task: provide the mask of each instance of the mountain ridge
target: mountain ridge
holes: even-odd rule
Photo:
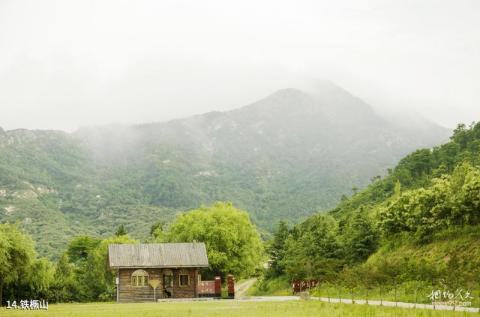
[[[169,221],[177,212],[217,201],[231,201],[237,206],[248,211],[255,222],[264,232],[271,230],[279,219],[296,222],[319,210],[331,209],[342,195],[348,195],[352,188],[365,187],[372,177],[383,174],[404,155],[417,148],[437,145],[447,138],[449,131],[440,127],[436,130],[400,127],[377,115],[371,106],[337,86],[328,85],[315,96],[303,90],[291,88],[279,90],[260,100],[240,108],[223,112],[212,112],[163,122],[134,125],[113,125],[83,128],[73,132],[35,130],[7,131],[0,135],[0,188],[7,192],[0,200],[0,221],[19,221],[36,238],[41,254],[52,255],[61,246],[65,237],[81,234],[105,235],[111,233],[122,223],[135,237],[144,238],[148,235],[150,219]],[[56,241],[43,241],[40,236],[45,224],[56,222],[52,233]],[[31,186],[49,189],[37,195],[23,195]],[[48,216],[40,220],[39,209]],[[64,223],[65,229],[58,228],[58,223]]]

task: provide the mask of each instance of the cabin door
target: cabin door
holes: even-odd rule
[[[163,285],[164,289],[163,289],[165,296],[169,298],[172,297],[173,297],[173,272],[169,271],[165,271],[163,275]]]

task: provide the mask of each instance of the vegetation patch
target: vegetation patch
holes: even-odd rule
[[[464,301],[458,293],[467,292],[468,302],[479,306],[480,268],[480,122],[469,127],[461,125],[455,130],[450,142],[435,148],[418,150],[404,158],[386,177],[374,179],[370,186],[349,198],[345,197],[338,207],[326,213],[319,213],[292,227],[281,222],[268,247],[272,265],[266,272],[266,280],[258,285],[276,285],[274,281],[281,277],[291,280],[315,279],[320,281],[320,287],[313,292],[321,296],[368,298],[424,302],[433,301],[429,296],[433,291],[455,294],[458,301]],[[276,290],[265,286],[264,290],[274,294]]]

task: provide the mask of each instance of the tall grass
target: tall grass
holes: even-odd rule
[[[269,279],[261,279],[257,281],[254,285],[249,288],[247,295],[256,296],[268,295],[279,296],[288,295],[292,295],[292,291],[291,284],[287,278],[283,276],[275,278]]]

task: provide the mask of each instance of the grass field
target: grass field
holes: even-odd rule
[[[368,306],[363,305],[332,304],[313,301],[262,302],[220,301],[211,301],[207,302],[145,303],[125,304],[103,303],[73,304],[66,304],[50,305],[48,311],[9,311],[4,308],[0,309],[0,316],[26,316],[71,317],[149,317],[158,316],[187,317],[206,316],[213,317],[218,316],[237,317],[255,317],[266,316],[291,317],[326,316],[330,317],[339,316],[373,316],[390,317],[429,316],[433,317],[442,316],[475,316],[479,314],[469,313],[423,310]]]

